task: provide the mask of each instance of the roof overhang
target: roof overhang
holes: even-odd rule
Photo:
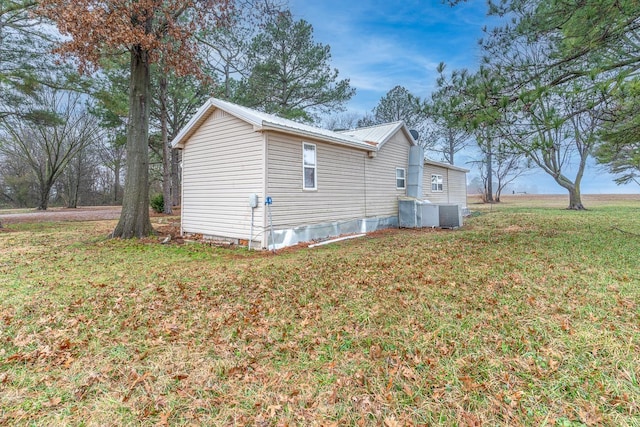
[[[471,170],[456,166],[446,163],[425,159],[424,164],[427,165],[431,165],[462,172],[467,173]]]
[[[198,110],[185,126],[181,130],[171,142],[171,147],[180,149],[184,148],[184,144],[197,129],[209,116],[213,111],[214,107],[212,98],[206,101]]]
[[[346,139],[339,137],[335,137],[331,135],[320,134],[300,129],[291,128],[277,123],[271,123],[267,121],[263,121],[262,125],[258,127],[253,128],[260,131],[273,131],[306,138],[311,138],[359,149],[366,151],[377,151],[377,147],[376,147],[364,142],[346,140]]]

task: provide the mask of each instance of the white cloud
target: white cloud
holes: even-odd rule
[[[302,0],[291,0],[291,7],[296,17],[305,19],[314,26],[315,41],[330,45],[332,54],[332,67],[339,69],[341,78],[349,78],[352,86],[356,88],[357,94],[348,105],[348,109],[368,112],[375,106],[380,98],[396,85],[402,85],[419,97],[428,97],[435,86],[437,64],[443,61],[449,64],[451,69],[465,67],[477,63],[476,40],[480,35],[478,24],[472,25],[463,19],[472,10],[474,14],[480,9],[477,5],[453,8],[440,4],[426,4],[422,1],[410,0],[401,4],[375,0],[345,3],[337,1],[309,2]]]

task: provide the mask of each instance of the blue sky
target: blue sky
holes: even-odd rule
[[[348,105],[349,110],[363,114],[371,111],[382,97],[396,85],[402,85],[416,95],[423,97],[429,95],[435,84],[437,64],[444,61],[450,68],[474,68],[478,62],[480,53],[476,43],[482,34],[482,26],[487,23],[485,1],[474,1],[454,7],[441,4],[439,0],[425,1],[411,0],[401,1],[355,0],[350,2],[343,0],[290,0],[290,8],[297,19],[304,19],[313,25],[315,40],[331,46],[332,65],[339,70],[341,78],[349,78],[357,91],[356,95]]]
[[[386,0],[289,0],[289,6],[295,18],[307,20],[314,27],[314,39],[318,42],[330,45],[332,57],[331,65],[339,70],[341,78],[349,78],[352,86],[356,88],[356,94],[347,105],[347,111],[363,115],[370,112],[384,95],[396,85],[404,86],[412,93],[423,98],[428,97],[435,86],[437,75],[436,66],[443,61],[449,70],[464,68],[477,69],[481,54],[477,41],[483,36],[482,27],[494,25],[499,21],[486,17],[486,0],[471,0],[454,7],[443,4],[440,0],[406,0],[402,1]],[[610,175],[594,164],[587,169],[582,186],[582,193],[640,193],[640,185],[617,186]],[[513,189],[517,191],[566,194],[565,190],[558,186],[551,177],[543,173],[529,173],[526,177],[520,178]],[[468,167],[462,155],[460,166]],[[470,180],[477,172],[473,171],[469,175]]]

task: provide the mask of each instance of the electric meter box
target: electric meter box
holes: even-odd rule
[[[252,208],[257,208],[258,206],[258,194],[254,194],[256,193],[249,195],[249,206]]]

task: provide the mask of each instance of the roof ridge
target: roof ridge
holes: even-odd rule
[[[394,126],[400,124],[400,123],[404,123],[402,119],[398,121],[390,122],[373,125],[366,126],[353,128],[354,129],[348,129],[337,131],[339,133],[343,133],[355,131],[362,130],[370,129],[378,127],[394,125]]]

